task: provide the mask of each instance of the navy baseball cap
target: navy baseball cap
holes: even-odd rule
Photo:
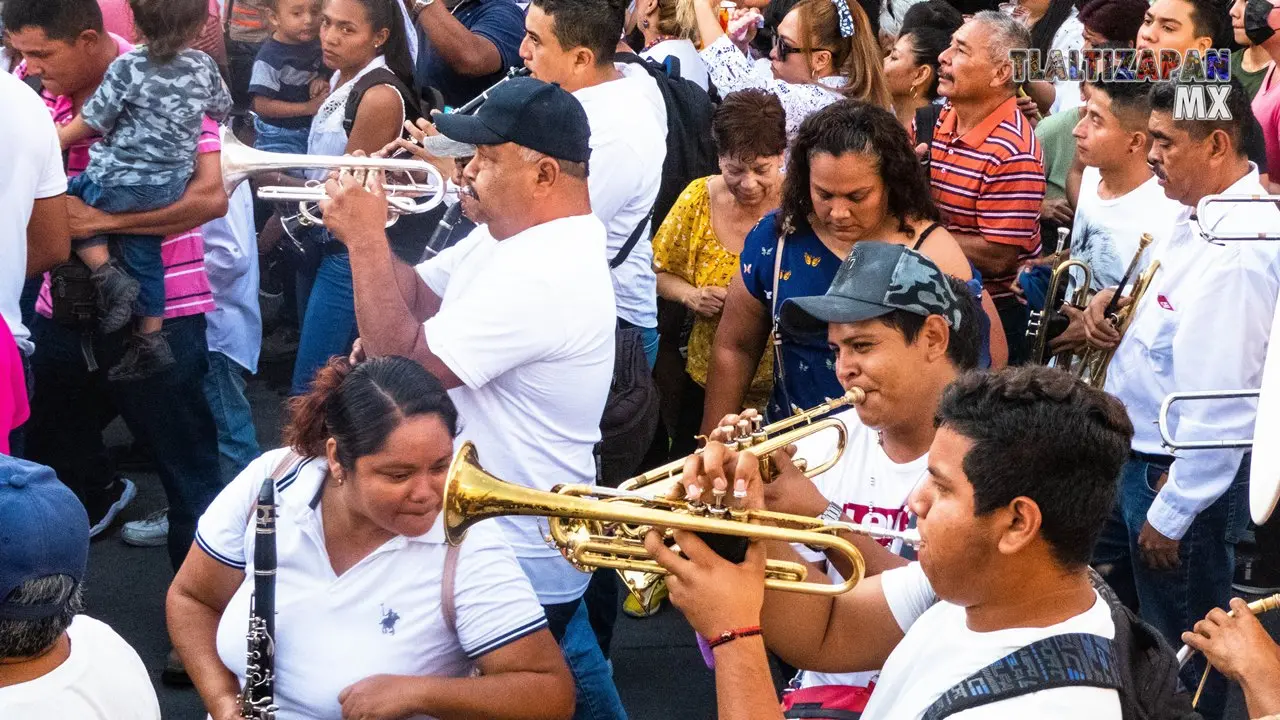
[[[496,145],[510,142],[561,160],[586,163],[590,155],[590,129],[585,111],[578,100],[558,85],[544,82],[531,77],[516,77],[502,83],[494,89],[475,114],[440,114],[433,117],[434,123],[441,134],[450,140],[469,145]]]
[[[38,605],[18,605],[5,602],[12,592],[28,581],[54,575],[68,575],[78,583],[83,579],[87,564],[89,543],[89,520],[83,505],[72,491],[60,482],[51,468],[0,454],[0,619],[21,620],[37,620],[53,616],[62,610],[66,597]]]
[[[883,316],[897,309],[923,316],[941,315],[953,329],[958,329],[962,317],[959,302],[945,275],[930,259],[903,245],[874,241],[857,242],[839,269],[826,295],[794,298],[784,301],[779,314],[779,322],[785,331],[798,335],[826,333],[828,323],[852,323]]]

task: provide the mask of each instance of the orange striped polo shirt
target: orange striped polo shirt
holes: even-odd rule
[[[933,195],[949,231],[980,234],[988,242],[1020,246],[1023,260],[1036,256],[1040,250],[1040,214],[1046,186],[1042,154],[1031,126],[1018,109],[1016,99],[1011,96],[1007,101],[964,135],[956,136],[956,113],[948,103],[941,112],[935,128],[930,153],[930,177]],[[984,277],[984,286],[994,299],[1022,295],[1013,288],[1016,273],[1001,277]]]

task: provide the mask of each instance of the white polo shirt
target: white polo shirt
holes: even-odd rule
[[[279,720],[341,720],[340,692],[355,682],[375,674],[466,677],[476,659],[546,626],[543,611],[498,527],[484,522],[472,528],[461,547],[455,577],[456,636],[449,628],[441,612],[442,572],[447,548],[439,520],[421,538],[395,537],[339,576],[335,576],[324,544],[321,492],[327,469],[323,458],[300,459],[278,483],[275,669]],[[260,456],[221,492],[198,522],[196,543],[215,559],[246,572],[246,579],[227,605],[217,630],[217,650],[222,661],[243,684],[255,538],[251,512],[262,483],[288,451],[280,448]]]
[[[1201,237],[1199,224],[1192,220],[1193,208],[1183,207],[1168,242],[1154,244],[1147,252],[1161,262],[1109,367],[1105,389],[1124,402],[1134,426],[1133,449],[1143,453],[1166,454],[1156,423],[1161,403],[1169,392],[1259,388],[1280,282],[1277,265],[1280,249],[1272,242],[1228,242],[1214,245]],[[1227,491],[1243,459],[1243,448],[1187,451],[1174,460],[1167,480],[1148,511],[1147,519],[1157,531],[1169,538],[1181,539],[1196,516]],[[1176,437],[1188,440],[1251,437],[1257,399],[1244,398],[1176,404],[1169,418]],[[1200,221],[1222,232],[1280,232],[1280,212],[1266,203],[1237,204]],[[1265,194],[1252,163],[1250,172],[1225,191],[1229,194]]]
[[[593,214],[556,219],[497,242],[482,225],[457,244],[417,267],[420,277],[443,300],[439,312],[425,322],[425,337],[430,350],[454,372],[464,385],[449,391],[460,417],[458,442],[474,441],[483,467],[502,480],[545,491],[560,483],[595,483],[594,445],[600,440],[599,425],[613,375],[616,324],[612,287],[604,255],[605,228]],[[503,528],[543,605],[573,601],[584,594],[590,575],[576,570],[545,540],[546,519],[531,517],[503,517],[493,521]]]

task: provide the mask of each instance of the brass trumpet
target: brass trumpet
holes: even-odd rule
[[[1065,352],[1053,357],[1048,350],[1051,339],[1065,329],[1065,319],[1061,310],[1061,304],[1066,301],[1066,293],[1072,269],[1080,268],[1085,276],[1069,302],[1073,306],[1082,310],[1086,307],[1091,296],[1092,274],[1091,268],[1086,262],[1076,259],[1066,259],[1055,266],[1046,292],[1044,310],[1032,311],[1029,316],[1026,334],[1033,342],[1030,363],[1046,365],[1053,361],[1057,367],[1068,370],[1075,353]],[[1058,255],[1066,249],[1069,232],[1066,228],[1059,228]]]
[[[802,543],[845,554],[853,570],[839,586],[823,582],[806,582],[807,569],[803,564],[774,560],[767,561],[765,586],[771,589],[830,596],[846,592],[862,579],[866,568],[862,555],[853,544],[836,533],[850,531],[878,537],[894,537],[918,545],[917,533],[886,531],[847,523],[825,524],[813,518],[763,511],[709,507],[700,503],[646,497],[634,492],[586,485],[561,485],[548,492],[526,488],[496,478],[480,467],[474,445],[466,442],[454,457],[446,480],[441,514],[446,540],[458,545],[471,525],[484,519],[502,516],[539,516],[548,518],[549,540],[577,569],[588,571],[603,567],[662,576],[668,573],[644,548],[643,537],[652,528],[664,528],[668,540],[675,529],[697,532],[710,542],[734,538]]]
[[[1138,249],[1121,279],[1103,314],[1108,317],[1122,337],[1127,331],[1141,300],[1160,265],[1159,260],[1153,260],[1149,267],[1134,280],[1128,296],[1132,301],[1123,308],[1116,309],[1126,286],[1138,267],[1144,253],[1153,241],[1151,234],[1144,233],[1140,238]],[[1104,387],[1108,368],[1117,348],[1106,350],[1090,347],[1071,362],[1068,370],[1092,387],[1099,388]]]
[[[805,437],[829,430],[835,431],[837,437],[836,449],[831,458],[810,468],[805,460],[797,460],[797,465],[810,478],[820,475],[833,467],[843,452],[847,441],[847,432],[840,420],[824,417],[837,409],[862,403],[866,393],[854,387],[838,398],[829,399],[823,404],[768,425],[758,416],[748,425],[739,425],[739,435],[725,444],[732,450],[750,449],[760,458],[763,479],[769,483],[773,478],[773,467],[767,456]],[[619,483],[619,490],[634,491],[647,488],[650,494],[664,494],[681,479],[686,458],[681,458]]]

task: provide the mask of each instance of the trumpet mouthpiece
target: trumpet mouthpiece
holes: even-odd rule
[[[856,405],[861,403],[865,400],[866,392],[857,387],[848,389],[843,397],[844,403],[842,404]]]

